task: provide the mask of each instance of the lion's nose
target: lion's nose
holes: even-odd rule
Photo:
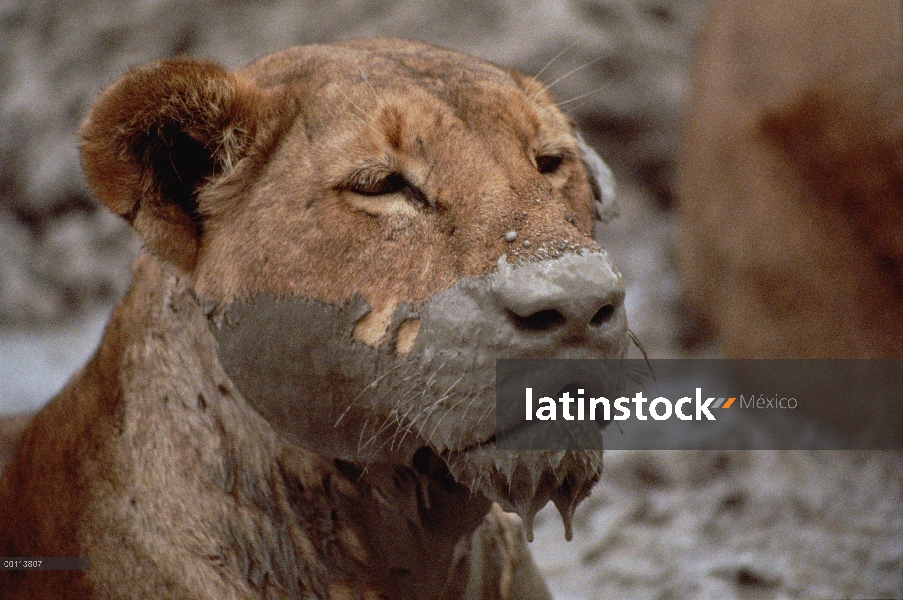
[[[498,277],[493,288],[493,295],[514,329],[525,336],[547,341],[558,340],[588,341],[601,340],[626,334],[626,318],[624,308],[624,288],[621,276],[613,268],[606,253],[566,255],[558,259],[514,267],[500,261]]]

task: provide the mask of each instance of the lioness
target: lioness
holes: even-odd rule
[[[551,498],[569,525],[572,512],[601,474],[600,452],[494,452],[493,360],[497,357],[615,357],[625,354],[627,334],[622,279],[593,239],[594,210],[611,199],[611,177],[538,81],[458,53],[407,41],[375,40],[292,48],[261,59],[235,73],[206,61],[178,58],[129,71],[100,96],[83,127],[82,159],[90,186],[105,205],[128,221],[147,247],[136,263],[131,290],[115,310],[95,357],[31,423],[0,483],[0,551],[5,556],[86,556],[91,568],[82,571],[2,572],[3,598],[545,598],[549,595],[530,559],[520,526],[496,507],[517,511],[527,523]]]

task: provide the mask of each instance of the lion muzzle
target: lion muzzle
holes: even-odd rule
[[[340,306],[305,298],[278,299],[266,294],[217,308],[208,320],[222,367],[249,403],[282,435],[291,441],[328,456],[347,460],[410,463],[415,452],[426,445],[449,462],[451,473],[463,484],[523,516],[526,521],[551,499],[558,505],[566,521],[601,473],[601,453],[521,452],[499,458],[491,442],[495,434],[495,360],[499,358],[616,358],[626,353],[626,322],[623,281],[604,251],[567,254],[554,259],[512,266],[501,256],[495,271],[484,276],[463,279],[419,305],[398,304],[393,313],[390,334],[377,348],[354,338],[354,326],[371,309],[360,296]],[[419,321],[418,333],[405,354],[395,352],[398,330],[413,320]]]

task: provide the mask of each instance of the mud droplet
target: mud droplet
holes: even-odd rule
[[[531,543],[534,541],[533,523],[536,512],[532,510],[521,514],[526,536],[527,541]]]
[[[569,483],[566,478],[560,487],[553,492],[552,496],[552,500],[558,511],[564,524],[566,541],[571,541],[573,537],[573,531],[572,524],[575,507],[577,503],[571,492]]]
[[[564,524],[565,530],[565,537],[566,541],[570,542],[573,538],[572,520],[573,512],[573,508],[566,511],[562,511],[560,507],[558,507]]]
[[[518,236],[518,235],[517,231],[511,230],[507,231],[504,235],[504,239],[508,242],[512,242],[516,240]]]
[[[429,478],[425,476],[418,476],[418,497],[423,507],[428,511],[432,509],[431,497],[429,487]]]

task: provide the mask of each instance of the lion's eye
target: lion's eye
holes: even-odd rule
[[[391,174],[372,177],[365,176],[356,178],[343,185],[342,188],[356,194],[369,197],[385,196],[399,193],[403,195],[405,199],[412,203],[435,209],[437,205],[420,190],[411,184],[400,172]]]
[[[374,196],[391,194],[401,192],[407,187],[407,183],[402,175],[396,173],[377,179],[365,179],[356,181],[349,186],[349,190],[355,193],[367,196]]]
[[[540,173],[545,174],[551,174],[557,171],[563,163],[564,157],[560,155],[544,155],[536,157],[536,164]]]

